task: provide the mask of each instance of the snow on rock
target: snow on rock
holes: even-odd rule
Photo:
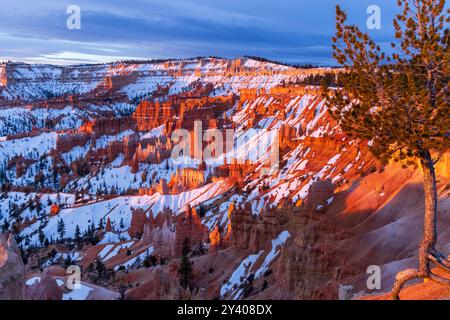
[[[141,139],[157,138],[163,135],[165,126],[163,125],[160,126],[146,133],[141,136]]]
[[[9,192],[9,193],[0,198],[0,223],[4,223],[4,221],[10,219],[10,215],[12,208],[17,207],[24,207],[28,203],[33,202],[38,198],[42,206],[41,212],[50,213],[50,203],[58,203],[61,205],[72,205],[74,202],[74,195],[62,193],[58,194],[41,194],[35,193],[13,192]],[[26,209],[22,210],[20,216],[23,220],[27,219],[31,220],[40,214],[35,207],[32,211],[29,206]]]
[[[290,233],[287,231],[282,231],[275,239],[271,241],[271,246],[272,246],[270,251],[266,256],[262,265],[256,272],[255,275],[255,279],[259,279],[261,277],[268,271],[269,267],[278,256],[280,252],[281,248],[286,242],[289,237],[290,237]]]
[[[124,268],[127,269],[133,266],[139,262],[139,261],[142,262],[146,257],[151,255],[154,251],[154,250],[153,246],[152,246],[148,248],[143,252],[137,256],[130,259],[124,263],[122,264],[120,264],[114,267],[114,270],[117,271],[120,269]]]
[[[9,140],[5,140],[0,142],[0,158],[5,161],[14,157],[22,155],[29,159],[38,160],[44,155],[48,153],[52,149],[56,148],[56,143],[57,133],[51,132],[49,133],[43,133],[39,135],[20,139]]]
[[[109,244],[111,245],[107,245],[99,252],[98,257],[103,260],[105,258],[106,254],[108,254],[114,246],[115,245]]]
[[[36,276],[34,277],[33,277],[27,280],[26,283],[27,286],[31,286],[35,284],[40,282],[41,281],[41,277],[40,276]]]
[[[84,284],[80,284],[79,288],[75,288],[68,293],[63,294],[63,299],[61,300],[86,300],[88,297],[91,291],[95,290],[94,289]]]
[[[339,160],[341,156],[341,154],[338,154],[334,156],[326,163],[329,165],[331,165],[336,164],[337,160]]]
[[[291,234],[287,231],[282,231],[276,238],[271,241],[271,250],[264,256],[264,260],[259,268],[255,270],[256,263],[263,257],[264,250],[262,250],[256,254],[253,254],[244,259],[232,274],[228,281],[221,288],[220,293],[222,297],[229,299],[236,300],[240,299],[243,292],[242,288],[246,281],[251,276],[253,276],[253,281],[260,279],[268,271],[270,266],[280,254],[281,247],[284,246]]]
[[[332,197],[328,198],[326,201],[328,206],[329,206],[333,203],[334,199],[333,195]]]
[[[89,227],[93,224],[97,226],[101,220],[105,221],[109,217],[112,223],[119,225],[121,221],[124,226],[122,235],[126,237],[125,232],[129,228],[131,221],[131,213],[133,208],[142,208],[145,212],[151,210],[155,216],[166,208],[170,209],[176,214],[183,212],[187,204],[189,204],[194,207],[229,190],[230,186],[224,181],[219,181],[199,188],[190,190],[176,195],[163,195],[156,193],[151,196],[136,196],[118,197],[110,200],[97,202],[82,206],[76,206],[63,208],[57,216],[50,217],[48,222],[42,230],[48,239],[58,239],[58,221],[63,220],[66,230],[65,238],[74,238],[76,226],[78,226],[82,233],[87,231]],[[34,223],[23,230],[21,234],[30,238],[30,244],[38,245],[39,241],[37,231],[40,223]],[[111,234],[105,237],[106,241],[116,242],[122,240]]]
[[[253,254],[244,259],[233,273],[227,283],[221,287],[220,292],[221,296],[223,297],[227,295],[230,299],[237,300],[239,299],[242,292],[240,289],[240,287],[247,279],[250,274],[250,270],[259,258],[263,252],[263,250],[256,254]]]
[[[106,261],[112,258],[118,254],[121,250],[124,250],[129,248],[135,243],[133,242],[129,242],[122,244],[118,245],[111,251],[101,260]]]
[[[112,232],[108,232],[104,234],[104,238],[97,244],[101,245],[104,244],[108,244],[119,243],[117,242],[132,240],[127,232],[116,233]]]
[[[42,266],[44,267],[48,267],[65,260],[69,259],[74,262],[82,260],[83,256],[82,254],[78,252],[68,253],[60,253],[58,252],[55,256],[47,260]]]

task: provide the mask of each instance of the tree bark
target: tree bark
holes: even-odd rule
[[[420,244],[419,251],[419,275],[422,277],[428,277],[430,274],[430,261],[428,258],[429,254],[433,252],[437,239],[437,197],[436,178],[434,164],[430,152],[426,151],[421,159],[421,162],[423,174],[425,201],[425,206],[424,227],[423,238]]]
[[[399,300],[399,294],[403,286],[409,281],[416,278],[429,279],[435,282],[443,285],[450,286],[450,280],[443,278],[432,273],[430,264],[435,263],[439,267],[446,271],[450,262],[441,254],[435,251],[435,247],[437,240],[437,206],[438,202],[435,169],[433,160],[429,151],[424,151],[420,159],[423,173],[423,178],[425,199],[424,222],[423,238],[419,247],[419,270],[405,274],[399,273],[391,293],[394,300]]]

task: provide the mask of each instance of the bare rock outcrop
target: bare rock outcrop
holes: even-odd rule
[[[7,241],[1,233],[0,235],[0,300],[21,300],[25,298],[25,268],[18,248],[11,233]]]
[[[326,208],[327,204],[327,200],[333,196],[334,192],[334,186],[330,179],[323,181],[321,180],[313,182],[308,192],[308,196],[306,198],[302,203],[301,208],[302,212],[309,213],[317,211],[318,212],[322,211]]]
[[[336,258],[330,252],[326,245],[329,236],[333,231],[327,221],[316,215],[302,216],[303,221],[289,246],[284,247],[281,254],[279,267],[276,273],[276,282],[280,285],[282,294],[279,298],[288,299],[337,299],[338,287],[338,283],[336,279],[338,276],[334,267],[337,265]]]
[[[183,245],[185,240],[188,239],[190,247],[193,248],[194,246],[202,244],[208,236],[208,232],[205,226],[203,225],[199,216],[197,213],[195,208],[191,208],[190,205],[187,205],[185,215],[180,215],[177,219],[176,224],[175,237],[175,241],[173,251],[175,255],[180,255],[182,251]]]
[[[139,238],[143,235],[144,231],[144,227],[149,221],[149,220],[145,211],[140,208],[136,209],[133,209],[132,212],[131,224],[129,229],[128,232],[130,236],[134,237]]]
[[[264,248],[268,242],[276,237],[281,231],[286,230],[286,225],[289,220],[289,215],[291,212],[284,209],[280,210],[274,208],[270,209],[258,216],[254,216],[252,213],[250,204],[246,203],[243,207],[240,207],[233,210],[230,215],[231,225],[231,231],[227,238],[229,237],[234,245],[241,249],[250,249],[253,251],[258,251]]]
[[[150,300],[158,300],[189,299],[191,296],[190,292],[180,287],[176,273],[176,265],[173,265],[169,268],[164,268],[160,266],[151,271],[148,275],[144,283],[137,287],[130,289],[127,293],[126,298],[132,300],[137,300],[141,299]]]
[[[209,248],[213,249],[216,249],[220,247],[222,243],[222,239],[218,224],[210,233],[209,236],[211,247]]]
[[[57,283],[55,279],[52,277],[50,269],[45,269],[43,273],[39,282],[37,282],[27,287],[26,291],[27,293],[27,297],[32,300],[62,300],[62,292]]]
[[[143,236],[142,238],[144,243],[148,244],[152,244],[158,248],[164,247],[168,247],[170,248],[175,239],[175,233],[171,226],[168,220],[161,226],[157,225],[155,226],[147,223],[144,227]]]
[[[114,117],[116,118],[103,118],[95,119],[91,121],[87,121],[79,128],[78,132],[88,133],[90,134],[95,132],[96,136],[107,135],[112,135],[125,130],[134,128],[135,124],[131,119],[127,118],[120,118]]]
[[[56,144],[56,148],[58,152],[62,153],[67,152],[73,149],[74,147],[78,146],[82,146],[86,144],[90,139],[90,135],[84,132],[79,132],[81,133],[71,134],[66,134],[58,135],[57,137]]]

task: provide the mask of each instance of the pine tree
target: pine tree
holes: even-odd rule
[[[81,233],[80,229],[78,225],[76,225],[75,232],[74,236],[75,240],[76,243],[80,243],[81,239]]]
[[[103,219],[102,217],[99,221],[98,228],[98,230],[102,230],[104,228],[103,223]]]
[[[190,239],[186,238],[183,243],[182,254],[180,260],[180,265],[178,271],[178,272],[180,279],[180,284],[184,289],[188,288],[191,280],[192,274],[192,264],[188,256],[188,255],[190,251],[189,240]]]
[[[98,279],[102,279],[106,273],[107,270],[106,267],[102,261],[98,258],[97,258],[95,262],[95,268],[97,272],[98,278]]]
[[[44,243],[46,238],[44,233],[42,229],[40,228],[39,227],[38,234],[39,240],[42,246]]]
[[[406,160],[409,165],[416,159],[420,162],[423,174],[425,199],[424,234],[419,249],[419,269],[398,274],[392,293],[393,299],[398,299],[400,291],[406,282],[416,278],[429,279],[440,284],[449,285],[449,280],[431,272],[431,263],[443,270],[450,272],[450,261],[435,249],[437,238],[436,222],[437,218],[437,199],[435,165],[442,155],[450,146],[450,101],[449,97],[450,61],[449,10],[445,9],[445,0],[398,0],[398,4],[402,9],[402,13],[398,15],[394,21],[396,43],[392,44],[395,53],[387,54],[365,33],[361,32],[357,26],[346,24],[347,14],[337,5],[336,12],[336,34],[333,40],[334,57],[345,69],[341,79],[342,89],[335,90],[325,87],[324,95],[331,107],[329,112],[339,123],[342,129],[351,137],[371,141],[371,152],[385,164],[391,159],[398,160]]]
[[[35,202],[35,206],[37,214],[38,213],[42,210],[42,206],[39,196],[36,195],[34,200]]]
[[[8,221],[5,219],[4,220],[2,226],[2,232],[4,233],[8,230],[10,225]]]
[[[119,300],[125,300],[126,290],[127,292],[127,287],[124,283],[120,284],[119,289]]]
[[[60,240],[61,242],[64,238],[66,232],[64,220],[60,219],[58,221],[57,227],[57,231],[59,235]]]
[[[69,253],[64,260],[64,264],[65,268],[69,268],[68,267],[75,264],[75,261],[73,260],[71,255]]]

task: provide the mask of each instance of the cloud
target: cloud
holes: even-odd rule
[[[301,0],[279,0],[275,2],[260,0],[173,0],[169,1],[155,0],[112,0],[44,1],[17,0],[12,3],[8,0],[0,12],[0,40],[2,44],[0,51],[0,59],[10,58],[59,63],[72,63],[76,61],[102,62],[113,58],[124,59],[128,57],[162,58],[216,55],[228,57],[247,55],[257,55],[293,63],[331,64],[330,40],[334,29],[334,6],[338,2],[348,9],[351,19],[364,27],[367,16],[365,11],[368,5],[378,2],[383,9],[383,23],[387,26],[393,14],[393,5],[383,1],[367,0],[351,1],[323,0],[319,1]],[[82,30],[67,30],[66,25],[66,7],[74,2],[81,7]],[[386,27],[374,34],[379,40],[388,41],[392,30]]]

